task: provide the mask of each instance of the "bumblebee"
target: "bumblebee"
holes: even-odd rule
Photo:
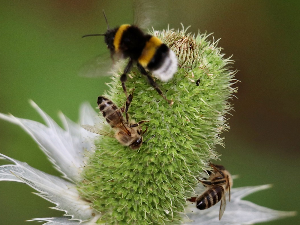
[[[124,59],[129,58],[129,62],[125,68],[123,73],[120,78],[122,86],[127,98],[128,97],[125,83],[127,79],[127,75],[130,71],[134,63],[135,63],[142,74],[146,76],[151,86],[166,100],[172,105],[172,101],[167,99],[161,90],[147,70],[160,80],[165,82],[170,80],[177,71],[177,58],[174,52],[158,38],[149,34],[145,34],[139,27],[134,25],[124,24],[116,28],[110,29],[104,12],[103,11],[107,26],[107,30],[105,34],[91,34],[85,35],[82,37],[93,36],[104,36],[107,47],[110,51],[113,62],[115,57]]]

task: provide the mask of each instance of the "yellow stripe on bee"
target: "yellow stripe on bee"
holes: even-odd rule
[[[114,44],[113,42],[115,50],[117,53],[119,50],[119,48],[122,36],[123,36],[123,32],[129,28],[127,27],[131,27],[130,26],[129,24],[124,24],[120,26],[115,35],[114,40]]]
[[[153,57],[156,52],[157,49],[162,45],[162,41],[158,38],[153,36],[148,40],[150,41],[147,41],[145,46],[140,57],[139,57],[138,61],[143,67],[147,67],[147,66]]]

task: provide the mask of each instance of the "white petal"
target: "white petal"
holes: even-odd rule
[[[80,223],[79,221],[69,220],[69,218],[63,217],[60,217],[56,218],[37,218],[30,220],[27,221],[31,221],[46,222],[48,222],[43,224],[45,225],[80,225],[98,225],[94,222],[86,222]]]
[[[43,224],[45,225],[71,225],[88,224],[86,223],[80,223],[80,221],[69,220],[69,219],[64,217],[61,217],[57,218],[38,218],[30,220],[27,221],[47,222],[45,223]]]
[[[220,203],[208,209],[204,210],[198,210],[195,206],[195,204],[189,203],[186,209],[186,214],[190,220],[189,222],[185,222],[184,224],[189,225],[195,224],[210,225],[227,225],[251,224],[273,220],[282,217],[292,216],[295,215],[295,212],[288,212],[273,210],[265,207],[259,206],[255,204],[245,200],[241,200],[241,198],[254,192],[265,189],[270,187],[270,185],[264,185],[260,186],[236,188],[231,190],[231,200],[229,203],[227,199],[226,209],[223,216],[219,222],[219,211]]]
[[[64,129],[65,129],[68,134],[69,138],[70,141],[65,144],[69,144],[68,151],[73,155],[78,155],[83,156],[81,165],[79,169],[79,173],[81,173],[82,169],[82,165],[86,165],[88,157],[95,151],[95,147],[94,142],[95,138],[99,136],[99,135],[90,132],[83,128],[78,124],[75,123],[68,118],[62,113],[59,113],[59,116],[63,124]]]
[[[37,195],[38,195],[51,202],[57,205],[54,209],[66,212],[65,216],[70,216],[75,219],[82,221],[85,221],[91,219],[95,213],[90,206],[88,202],[81,199],[79,195],[75,185],[69,182],[57,177],[50,175],[38,170],[31,167],[27,164],[16,160],[6,156],[0,153],[0,158],[8,160],[16,164],[14,165],[6,165],[0,166],[0,181],[14,181],[21,182],[25,183],[33,188],[38,191]]]
[[[65,178],[75,181],[80,180],[80,174],[85,162],[84,151],[93,151],[94,138],[96,135],[86,131],[78,125],[69,120],[61,114],[65,126],[67,130],[66,132],[61,128],[31,100],[31,105],[35,108],[45,121],[47,126],[37,122],[29,120],[17,118],[11,115],[9,116],[0,113],[0,118],[19,125],[28,133],[29,133],[48,157],[50,161],[54,164],[56,169],[62,173]]]
[[[96,138],[95,137],[99,138],[99,130],[102,130],[105,125],[107,125],[107,123],[105,119],[102,115],[102,113],[99,117],[99,110],[98,108],[98,113],[96,113],[89,103],[83,103],[80,108],[80,117],[79,124],[86,129],[92,138]]]
[[[79,116],[80,114],[79,124],[84,125],[92,125],[92,126],[101,122],[102,121],[99,116],[98,113],[96,113],[92,106],[87,102],[81,104],[80,109]]]

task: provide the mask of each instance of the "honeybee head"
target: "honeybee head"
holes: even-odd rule
[[[143,136],[146,132],[148,128],[148,126],[144,131],[141,129],[139,129],[137,130],[138,138],[129,146],[130,148],[135,150],[136,149],[140,148],[141,144],[142,146],[143,140]],[[151,140],[155,135],[150,138]],[[145,144],[147,142],[146,140]]]
[[[131,149],[135,150],[139,148],[141,147],[139,146],[141,146],[143,141],[143,137],[141,136],[135,140],[130,146]]]

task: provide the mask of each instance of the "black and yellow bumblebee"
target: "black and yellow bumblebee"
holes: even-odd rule
[[[149,34],[144,33],[138,26],[134,25],[124,24],[118,27],[111,29],[109,27],[105,13],[103,12],[107,25],[107,31],[103,34],[91,34],[85,35],[82,37],[93,36],[104,36],[106,45],[110,52],[113,61],[115,57],[120,58],[129,58],[129,61],[120,78],[124,92],[127,97],[127,92],[125,83],[127,79],[127,75],[135,62],[140,72],[147,77],[149,82],[161,96],[171,104],[173,103],[172,101],[167,99],[148,71],[149,71],[160,80],[165,82],[170,80],[177,71],[177,58],[174,52],[158,38]]]

